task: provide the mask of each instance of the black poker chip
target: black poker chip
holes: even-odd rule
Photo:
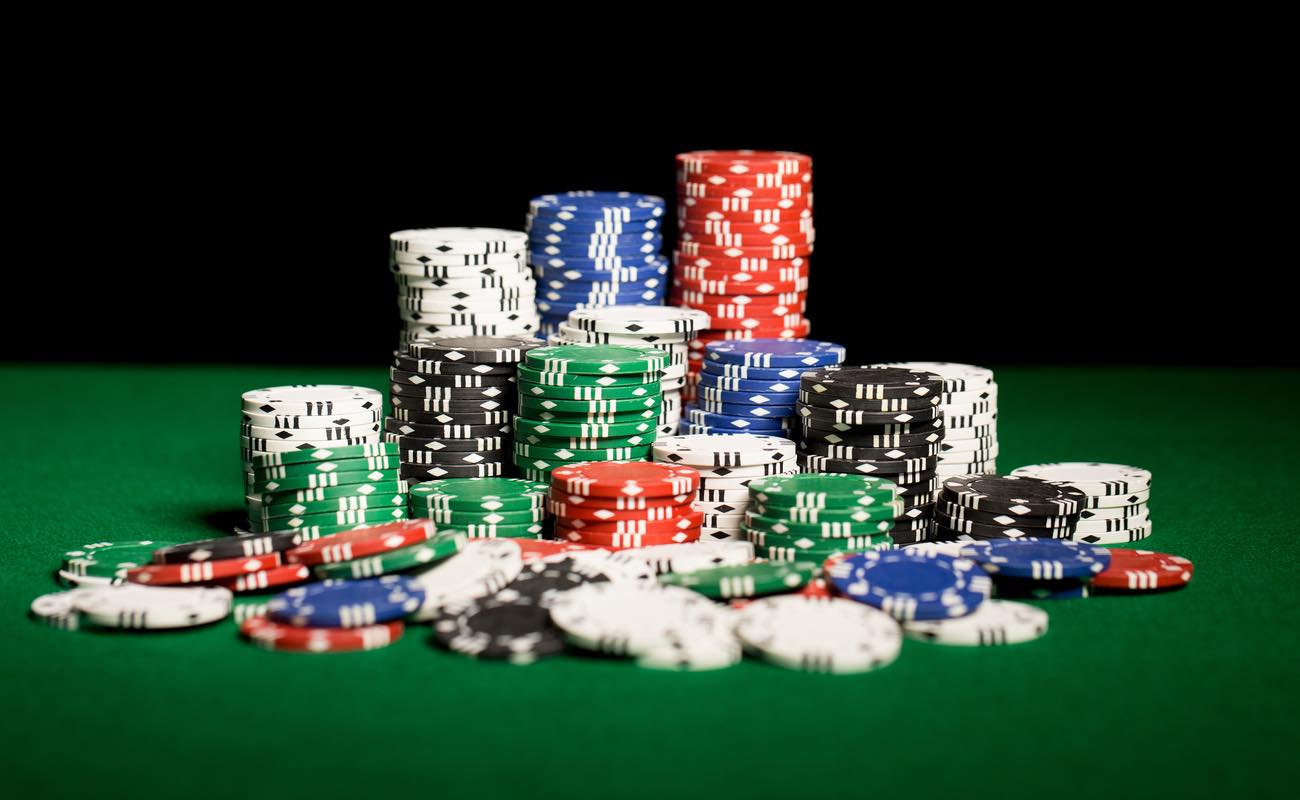
[[[504,475],[504,461],[489,461],[472,465],[433,464],[425,465],[402,464],[399,469],[400,478],[416,483],[453,478],[498,477]]]
[[[483,439],[510,435],[512,428],[508,425],[470,425],[454,424],[440,425],[417,423],[422,425],[422,431],[427,431],[433,435],[414,437],[429,439]],[[383,441],[398,444],[398,438],[406,434],[399,432],[386,432]],[[406,422],[401,419],[396,422]]]
[[[817,394],[877,399],[937,396],[943,391],[944,379],[936,374],[899,368],[838,365],[820,368],[806,372],[800,378],[801,389]]]
[[[429,375],[407,371],[394,367],[389,370],[391,382],[420,386],[434,386],[450,388],[470,388],[496,386],[503,389],[512,389],[518,384],[514,374],[463,374]]]
[[[933,474],[937,467],[938,461],[937,456],[894,460],[858,460],[836,459],[820,456],[800,454],[796,460],[800,467],[806,467],[807,471],[889,476],[894,475],[905,475],[916,476],[919,481],[926,474]],[[917,481],[900,478],[900,482],[912,483]]]
[[[385,438],[401,446],[408,445],[416,449],[432,444],[434,449],[445,450],[478,450],[501,449],[503,441],[508,443],[508,439],[499,433],[475,439],[455,438],[446,438],[442,436],[446,426],[411,422],[390,418],[384,422],[384,434],[394,434],[401,437],[410,437],[425,441],[404,443],[401,439]],[[488,426],[498,431],[500,426]]]
[[[516,364],[486,364],[458,362],[419,358],[398,350],[394,354],[393,367],[404,372],[429,376],[474,376],[510,376],[516,374]]]
[[[810,406],[834,409],[849,409],[880,413],[923,409],[939,405],[939,396],[874,399],[862,399],[833,395],[823,395],[801,390],[798,394],[798,401]]]
[[[943,497],[952,503],[976,510],[1034,516],[1066,516],[1079,514],[1088,499],[1085,493],[1071,486],[1025,477],[989,475],[967,475],[948,478],[943,483]]]
[[[799,419],[798,423],[805,439],[818,440],[841,444],[867,444],[881,436],[914,435],[929,435],[944,431],[943,418],[936,418],[928,421],[911,423],[890,423],[875,425],[837,423],[818,418],[808,417]]]
[[[881,448],[859,447],[848,445],[838,445],[817,441],[807,441],[799,444],[798,452],[805,455],[850,460],[870,460],[877,461],[922,458],[939,455],[941,447],[938,443],[907,447],[885,447]]]
[[[153,562],[157,564],[173,564],[244,558],[286,551],[302,544],[302,533],[295,531],[283,531],[274,533],[254,533],[187,542],[155,550],[153,554]]]
[[[405,408],[395,408],[392,415],[395,419],[429,425],[452,426],[468,426],[480,428],[495,427],[502,429],[500,433],[509,433],[511,414],[509,410],[474,412],[470,411],[456,412],[424,411]]]
[[[486,451],[448,451],[438,452],[414,450],[404,450],[399,455],[401,465],[420,466],[451,465],[471,465],[488,462],[503,462],[507,460],[509,451],[505,449]]]
[[[911,424],[925,422],[940,418],[944,411],[935,406],[908,411],[892,412],[872,412],[849,409],[829,409],[801,404],[796,407],[796,411],[802,419],[827,423],[837,423],[857,425]]]
[[[968,521],[984,525],[1073,529],[1079,520],[1079,515],[1057,516],[1047,516],[1015,515],[975,510],[945,500],[940,502],[938,510],[952,519]]]
[[[900,530],[896,529],[890,532],[890,536],[895,544],[901,546],[920,543],[929,540],[930,529],[927,527],[908,530]]]
[[[536,598],[519,592],[508,586],[495,595],[477,600],[449,602],[444,605],[434,623],[434,638],[437,643],[455,652],[478,658],[499,659],[518,664],[526,664],[565,651],[565,638],[562,630],[552,622],[549,609]]]
[[[434,399],[422,397],[409,397],[402,395],[392,395],[390,399],[395,410],[402,409],[426,413],[433,412],[458,414],[501,410],[507,406],[514,407],[514,398],[507,396],[495,398]]]
[[[936,518],[933,533],[935,540],[944,541],[955,541],[961,539],[972,539],[986,541],[1024,538],[1022,529],[1003,529],[999,532],[989,535],[974,532],[968,533],[947,527]]]
[[[1067,539],[1072,537],[1073,528],[1052,528],[1009,525],[986,524],[956,519],[936,509],[934,520],[937,524],[959,533],[986,539],[1001,538],[1044,538]]]
[[[403,398],[403,405],[407,405],[407,399],[459,402],[463,405],[486,400],[493,400],[502,405],[513,408],[516,404],[517,390],[512,386],[461,387],[419,386],[397,383],[390,383],[390,394]]]
[[[530,337],[505,337],[470,336],[466,337],[432,337],[411,343],[408,348],[411,355],[420,358],[457,362],[471,362],[483,364],[516,364],[522,361],[527,351],[546,345],[542,340]]]

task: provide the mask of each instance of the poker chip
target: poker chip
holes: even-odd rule
[[[832,474],[799,474],[759,478],[750,484],[750,491],[755,500],[773,507],[844,508],[893,503],[897,497],[894,482],[875,477]]]
[[[564,650],[564,634],[551,620],[549,608],[532,595],[519,592],[511,584],[489,598],[455,600],[444,603],[433,625],[435,638],[438,643],[455,652],[479,658],[502,659],[515,664],[531,663],[543,657],[558,654]]]
[[[331,417],[339,413],[364,412],[382,408],[383,399],[381,394],[375,390],[362,387],[334,385],[302,385],[298,386],[280,386],[247,391],[242,394],[243,411],[264,414],[281,414],[307,416]]]
[[[216,585],[222,586],[237,594],[262,591],[271,588],[293,585],[311,579],[311,569],[305,565],[289,564],[214,581]]]
[[[302,627],[349,628],[367,626],[401,619],[421,608],[426,593],[413,579],[404,576],[390,575],[374,579],[321,583],[290,589],[278,595],[268,603],[267,616],[270,620],[284,624]]]
[[[903,624],[903,633],[912,638],[942,644],[965,646],[983,646],[1016,644],[1034,640],[1046,634],[1048,627],[1048,614],[1043,610],[1021,603],[992,599],[984,601],[973,613],[961,617],[931,620],[912,620]]]
[[[30,617],[50,627],[68,630],[76,630],[80,628],[81,616],[76,604],[79,599],[96,590],[92,588],[77,588],[66,591],[50,593],[37,597],[30,605]]]
[[[841,595],[878,608],[900,620],[921,620],[959,617],[973,612],[991,594],[992,582],[975,563],[964,558],[954,558],[940,554],[902,550],[889,552],[869,552],[852,555],[834,564],[829,573],[832,583]]]
[[[240,633],[256,645],[268,650],[286,652],[310,652],[314,653],[364,651],[385,647],[400,639],[404,631],[404,624],[400,621],[346,628],[312,627],[302,627],[276,622],[263,616],[249,616],[240,623]]]
[[[661,640],[646,647],[637,655],[636,662],[639,667],[672,671],[702,671],[722,669],[736,665],[742,660],[743,649],[739,641],[727,632],[714,633],[691,630],[682,632],[674,631]]]
[[[1094,576],[1106,569],[1111,559],[1110,550],[1076,542],[1053,539],[1028,538],[1015,540],[974,542],[961,549],[961,556],[974,561],[992,575],[1039,580],[1056,580]]]
[[[465,547],[468,539],[466,534],[455,530],[441,531],[423,542],[373,555],[345,561],[319,564],[314,569],[315,576],[325,579],[340,579],[359,580],[428,566],[455,555]]]
[[[558,596],[550,608],[551,618],[564,632],[568,641],[581,648],[622,656],[637,656],[681,637],[696,634],[723,635],[727,630],[724,612],[702,595],[679,587],[642,583],[606,583],[586,584]]]
[[[681,586],[711,598],[753,597],[768,594],[792,591],[806,584],[819,570],[819,565],[811,562],[779,563],[758,562],[751,564],[718,567],[696,571],[671,573],[659,577],[659,582],[664,585]]]
[[[154,559],[154,552],[180,546],[170,542],[147,540],[114,542],[106,541],[91,543],[64,553],[61,562],[61,571],[75,577],[98,578],[120,582],[126,580],[129,571],[148,564]]]
[[[1077,515],[1082,508],[1086,496],[1079,490],[1036,479],[1006,476],[977,476],[950,477],[943,482],[944,497],[950,502],[970,509],[1019,515],[1056,516]]]
[[[290,563],[300,563],[312,565],[347,561],[405,547],[425,541],[434,534],[435,528],[429,520],[412,519],[334,534],[303,543],[285,553],[285,560]]]
[[[1099,589],[1120,592],[1134,592],[1151,591],[1183,587],[1189,583],[1193,575],[1194,565],[1190,560],[1179,556],[1147,550],[1114,548],[1107,551],[1111,559],[1108,566],[1093,577],[1093,585]]]
[[[434,619],[444,604],[474,599],[495,594],[517,577],[522,569],[523,563],[520,546],[511,539],[484,539],[468,542],[461,552],[427,570],[412,574],[410,579],[424,591],[424,602],[412,616],[414,621],[429,621]]]
[[[890,616],[870,607],[839,598],[826,598],[801,595],[785,595],[752,602],[739,611],[735,630],[745,647],[770,662],[790,669],[841,674],[871,671],[891,664],[900,653],[902,636],[899,626]]]
[[[73,608],[81,615],[82,621],[103,627],[131,629],[169,629],[199,626],[217,621],[229,615],[232,604],[232,593],[223,587],[162,587],[127,584],[101,588],[76,594],[72,599]]]
[[[281,557],[279,552],[240,558],[166,564],[150,564],[128,570],[126,574],[127,580],[133,583],[149,585],[173,585],[195,583],[206,583],[281,566]]]

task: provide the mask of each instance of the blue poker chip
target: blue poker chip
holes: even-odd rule
[[[963,547],[960,552],[962,557],[971,559],[982,566],[986,571],[994,575],[1047,581],[1091,577],[1103,571],[1110,565],[1111,555],[1106,548],[1070,540],[1039,538],[1025,538],[1012,540],[974,542]]]
[[[830,580],[840,594],[880,609],[900,620],[944,619],[965,616],[976,610],[992,593],[992,579],[972,561],[929,551],[905,549],[892,551],[857,553],[833,564],[829,571]]]
[[[661,254],[655,254],[592,258],[554,255],[536,251],[530,251],[527,262],[536,268],[563,270],[577,270],[583,272],[607,272],[631,268],[657,268],[661,262]]]
[[[529,203],[531,213],[538,216],[552,214],[561,217],[629,220],[662,217],[666,211],[666,204],[663,198],[658,196],[628,192],[590,191],[571,191],[563,193],[534,197]]]
[[[375,579],[352,581],[333,581],[289,589],[270,600],[267,605],[267,616],[275,621],[296,626],[323,627],[359,627],[401,619],[419,608],[425,599],[425,592],[413,580],[401,575],[391,575]]]
[[[749,380],[775,380],[799,382],[802,373],[808,371],[807,368],[789,367],[764,368],[707,361],[703,363],[700,375],[702,380],[705,376],[711,376]]]
[[[668,273],[667,261],[653,260],[636,266],[599,269],[587,269],[575,267],[551,267],[538,264],[533,266],[533,274],[536,279],[543,282],[554,280],[569,282],[584,281],[604,281],[618,283],[633,283],[654,280],[664,281]]]
[[[568,235],[611,234],[623,234],[662,231],[664,223],[660,218],[652,217],[641,219],[632,219],[626,222],[617,219],[607,220],[600,218],[563,218],[550,213],[544,213],[539,215],[529,215],[526,221],[526,229],[529,233],[538,232]]]
[[[543,293],[554,292],[565,294],[595,293],[612,294],[637,294],[647,291],[666,292],[666,279],[656,277],[644,281],[628,282],[593,280],[566,281],[562,280],[550,280],[538,281],[538,291]]]
[[[733,392],[756,392],[765,393],[770,392],[788,395],[792,393],[797,397],[800,382],[797,376],[790,380],[775,379],[769,380],[750,380],[728,377],[702,372],[697,385],[701,391],[705,389]]]
[[[687,423],[742,432],[767,433],[778,435],[788,429],[788,418],[773,419],[744,416],[727,415],[705,411],[692,404],[687,404],[683,410],[683,418]]]
[[[586,302],[602,302],[609,305],[642,304],[661,304],[665,294],[662,289],[642,289],[634,291],[612,292],[589,291],[583,292],[563,292],[547,290],[540,293],[536,297],[555,303]]]
[[[581,247],[633,247],[648,244],[662,245],[663,236],[655,231],[646,231],[639,233],[615,234],[578,234],[558,233],[550,231],[534,230],[529,233],[529,245],[551,245],[574,248]]]
[[[777,367],[797,367],[808,368],[842,363],[846,354],[844,346],[834,343],[803,339],[755,339],[712,342],[707,345],[706,359],[720,363],[770,368]]]
[[[678,435],[736,435],[748,433],[757,433],[782,438],[789,438],[785,431],[765,431],[759,432],[747,430],[727,429],[689,423],[680,423]]]
[[[575,301],[555,302],[547,300],[539,299],[536,302],[536,307],[541,314],[548,316],[566,319],[569,313],[576,310],[607,307],[613,305],[647,305],[641,301],[623,301],[616,303],[605,301]]]
[[[529,242],[528,259],[530,263],[557,258],[568,260],[577,259],[586,259],[597,261],[615,258],[628,259],[640,256],[647,257],[659,257],[662,243],[657,242],[610,245],[548,245],[531,240]]]
[[[697,397],[696,405],[702,411],[710,413],[736,417],[770,419],[793,418],[796,414],[794,406],[788,405],[763,406],[737,403],[722,403],[708,400],[703,397]]]
[[[798,399],[798,392],[775,392],[753,391],[721,389],[699,384],[697,391],[699,397],[712,403],[738,404],[762,406],[789,406],[792,410]]]

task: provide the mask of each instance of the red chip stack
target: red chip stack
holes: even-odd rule
[[[673,285],[669,303],[706,311],[713,321],[691,344],[684,399],[692,399],[707,342],[731,339],[802,338],[810,334],[810,324],[805,315],[809,262],[815,236],[812,217],[811,158],[805,154],[777,151],[692,151],[677,155],[678,241],[674,255]]]
[[[700,473],[691,467],[660,463],[606,461],[563,465],[552,470],[548,507],[555,518],[555,539],[613,550],[665,544],[693,542],[699,539],[703,513],[693,508]]]

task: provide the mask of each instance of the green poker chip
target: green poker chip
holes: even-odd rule
[[[367,557],[353,560],[319,565],[314,568],[315,575],[320,578],[353,579],[369,578],[420,567],[425,567],[455,555],[463,549],[468,539],[467,534],[456,529],[439,532],[425,542]]]
[[[250,533],[275,533],[288,531],[297,534],[300,541],[308,541],[339,533],[370,527],[375,524],[383,524],[378,522],[374,523],[328,524],[295,525],[291,528],[281,526],[262,529],[262,521],[250,522]],[[295,518],[277,518],[268,521],[273,525],[289,522]]]
[[[605,448],[601,449],[554,448],[517,443],[514,450],[516,457],[567,463],[577,461],[627,461],[648,459],[650,452],[650,445]]]
[[[470,539],[487,538],[543,538],[548,527],[542,523],[533,523],[524,525],[468,524],[461,526]]]
[[[399,478],[387,478],[376,482],[348,484],[315,488],[291,490],[254,495],[264,507],[281,506],[297,503],[317,503],[340,499],[379,497],[387,494],[404,493],[407,487],[404,481]]]
[[[294,478],[327,474],[331,473],[360,472],[378,470],[397,470],[400,465],[400,458],[396,454],[387,456],[376,456],[365,458],[342,459],[330,461],[306,462],[263,467],[253,466],[251,472],[255,483],[276,479]]]
[[[653,408],[637,412],[611,414],[591,412],[553,412],[534,409],[518,413],[527,415],[515,419],[526,419],[530,418],[534,421],[571,425],[594,424],[623,425],[633,423],[648,422],[655,430],[662,410]]]
[[[176,546],[175,542],[148,540],[118,542],[96,542],[64,553],[60,572],[71,578],[99,578],[117,580],[125,579],[126,571],[152,563],[153,552],[161,548]]]
[[[347,445],[339,447],[296,450],[277,453],[256,453],[252,460],[254,468],[262,468],[293,464],[319,463],[358,458],[366,458],[378,456],[396,456],[398,452],[397,445],[388,443],[372,443],[361,445]]]
[[[542,372],[573,373],[591,375],[607,375],[655,372],[666,369],[670,355],[654,346],[589,344],[571,344],[536,348],[525,353],[524,364]]]
[[[814,550],[844,548],[857,549],[873,546],[884,543],[892,543],[892,538],[888,532],[867,535],[840,537],[823,537],[819,535],[781,534],[742,525],[740,529],[742,536],[757,546],[776,546],[792,548],[798,550]]]
[[[815,561],[821,564],[831,558],[863,552],[876,552],[896,549],[896,545],[890,541],[859,547],[842,546],[829,548],[799,549],[777,545],[755,545],[756,557],[775,562]]]
[[[522,444],[555,449],[567,449],[594,450],[613,448],[650,446],[658,439],[658,431],[653,431],[644,435],[628,436],[580,438],[547,437],[528,434],[516,438],[516,447]]]
[[[282,517],[250,517],[250,526],[256,528],[255,532],[267,532],[298,529],[315,526],[340,526],[355,527],[367,524],[371,525],[400,520],[407,518],[406,504],[396,506],[361,510],[337,511],[326,513],[311,513]]]
[[[389,469],[359,470],[308,474],[291,477],[266,479],[252,483],[248,494],[256,496],[282,492],[322,487],[345,486],[400,480],[398,468]]]
[[[601,387],[560,387],[524,382],[518,385],[518,394],[520,398],[540,398],[577,401],[592,401],[622,399],[634,399],[658,396],[662,389],[654,383],[629,386]]]
[[[631,436],[636,436],[655,433],[658,429],[654,421],[641,419],[618,424],[552,422],[519,417],[515,417],[514,422],[516,437],[523,437],[530,434],[540,436],[558,438],[577,438]]]
[[[882,478],[838,473],[805,473],[801,474],[760,477],[749,484],[751,499],[768,507],[848,508],[893,503],[896,499],[896,488],[893,482]]]
[[[384,511],[391,508],[404,508],[408,505],[405,491],[368,495],[362,495],[307,502],[292,501],[273,505],[260,504],[253,502],[249,503],[250,515],[255,514],[264,520],[285,517],[300,517],[319,514],[331,513]]]
[[[557,387],[577,387],[582,386],[605,387],[651,385],[660,383],[661,378],[657,372],[605,375],[588,375],[557,372],[547,372],[521,364],[518,368],[518,376],[521,383],[525,382]]]
[[[563,400],[520,396],[519,404],[521,412],[537,411],[553,413],[588,414],[609,414],[613,415],[659,409],[662,405],[662,396],[658,393],[648,397],[619,400]]]
[[[546,521],[549,512],[544,508],[532,508],[534,509],[511,511],[493,511],[480,509],[468,510],[437,509],[433,510],[423,509],[412,509],[412,516],[426,517],[441,525],[449,525],[460,529],[468,524],[492,524],[515,525]]]
[[[454,478],[411,487],[408,494],[409,506],[414,509],[470,511],[476,510],[497,511],[519,511],[535,509],[544,509],[549,483],[513,478],[488,477],[484,478]]]
[[[809,523],[834,522],[857,522],[861,523],[899,518],[905,511],[903,504],[896,501],[867,506],[854,506],[847,508],[782,507],[753,501],[751,510],[759,515],[788,522]]]
[[[681,573],[667,573],[658,577],[659,583],[687,588],[711,598],[720,599],[758,596],[768,594],[794,591],[809,582],[818,572],[821,566],[818,562],[799,561],[795,562],[760,562],[731,566],[726,566]]]
[[[839,520],[816,522],[802,522],[765,516],[756,513],[751,509],[745,512],[744,523],[752,529],[780,535],[817,537],[823,539],[886,534],[894,528],[894,514],[882,519],[863,521],[847,521]]]

